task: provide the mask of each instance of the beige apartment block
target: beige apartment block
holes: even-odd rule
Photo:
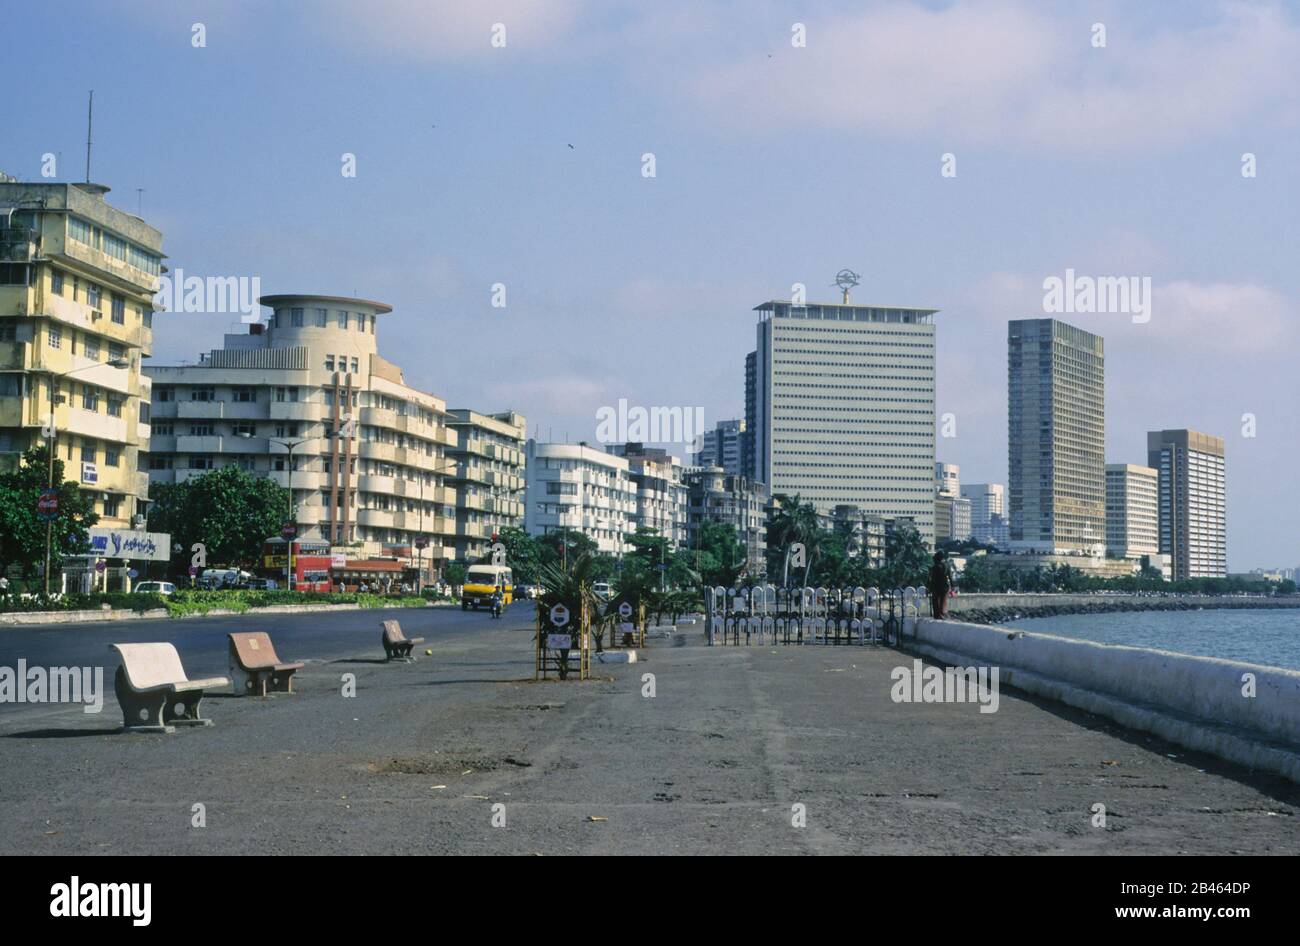
[[[1225,577],[1227,573],[1226,491],[1225,442],[1223,438],[1188,429],[1170,429],[1148,432],[1148,465],[1158,471],[1160,552],[1171,556],[1174,580],[1204,577]]]
[[[141,372],[141,359],[151,356],[153,299],[163,262],[161,233],[141,220],[112,206],[104,199],[109,188],[95,184],[22,183],[0,174],[0,464],[14,466],[22,452],[43,441],[52,442],[66,474],[91,497],[102,527],[128,528],[146,509],[148,481],[141,464],[150,440],[150,382]]]
[[[468,409],[453,409],[448,412],[447,426],[455,434],[456,442],[447,452],[454,466],[451,476],[457,493],[455,547],[457,560],[473,563],[487,555],[494,537],[507,527],[522,528],[524,517],[524,493],[526,486],[526,421],[523,415],[510,411],[486,414]]]
[[[1137,560],[1160,553],[1159,542],[1159,506],[1158,471],[1154,468],[1131,464],[1106,464],[1106,483],[1107,552],[1111,557]]]
[[[455,556],[457,502],[451,453],[459,441],[443,399],[407,385],[401,369],[378,354],[378,324],[392,309],[383,303],[349,297],[289,294],[264,296],[259,301],[273,311],[269,322],[249,324],[247,334],[226,335],[224,347],[201,355],[198,364],[147,368],[153,382],[154,410],[149,477],[156,482],[178,482],[224,465],[235,465],[291,489],[300,539],[327,543],[348,554],[413,559],[416,539],[428,538],[420,560],[436,569]]]

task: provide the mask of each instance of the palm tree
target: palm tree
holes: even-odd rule
[[[786,547],[786,552],[782,575],[782,585],[788,585],[789,560],[790,543],[799,542],[805,546],[805,561],[804,584],[806,585],[813,560],[820,545],[822,532],[819,526],[817,513],[814,506],[802,502],[798,495],[776,494],[774,498],[778,508],[769,526],[768,535],[769,547]]]

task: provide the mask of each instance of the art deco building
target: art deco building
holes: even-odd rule
[[[1170,556],[1174,579],[1227,576],[1225,458],[1224,439],[1187,429],[1156,431],[1148,433],[1148,465],[1159,472],[1159,551]]]
[[[466,409],[453,409],[448,412],[447,425],[456,435],[458,441],[447,452],[455,466],[450,475],[457,494],[455,547],[457,560],[474,563],[488,553],[494,537],[507,527],[522,527],[524,514],[526,422],[522,415],[509,411],[489,415]]]

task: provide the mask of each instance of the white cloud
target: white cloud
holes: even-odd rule
[[[755,128],[798,130],[812,125],[888,136],[926,134],[943,143],[1008,143],[1069,152],[1159,148],[1227,131],[1257,116],[1295,121],[1292,92],[1300,75],[1300,29],[1278,6],[1224,4],[1212,25],[1146,33],[1119,14],[1108,17],[1108,48],[1091,47],[1088,17],[1052,16],[1017,0],[964,0],[935,10],[912,3],[891,3],[864,12],[808,21],[808,48],[785,50],[772,60],[765,51],[696,74],[693,93],[724,120]]]
[[[380,0],[359,3],[354,0],[330,0],[311,9],[311,21],[323,34],[346,47],[421,61],[461,62],[513,50],[530,57],[567,36],[583,4],[582,0]],[[493,25],[504,24],[506,43],[504,50],[491,46]]]

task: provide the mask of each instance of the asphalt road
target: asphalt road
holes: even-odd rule
[[[347,656],[382,657],[380,626],[384,619],[398,619],[408,637],[425,637],[430,643],[483,630],[494,624],[521,626],[532,620],[531,608],[522,604],[510,607],[498,621],[488,611],[461,611],[459,607],[368,609],[300,614],[251,612],[234,616],[76,623],[0,628],[0,666],[14,667],[20,657],[30,666],[103,667],[109,691],[119,658],[108,647],[112,643],[168,641],[175,644],[189,678],[226,675],[228,660],[227,634],[238,631],[265,631],[269,633],[283,661],[340,659]],[[30,704],[0,703],[0,714],[34,709]]]
[[[431,608],[398,615],[410,633],[431,638],[414,664],[381,662],[376,612],[202,620],[132,628],[138,639],[174,635],[196,674],[224,670],[224,632],[231,627],[266,627],[289,659],[307,659],[296,694],[262,699],[215,694],[204,705],[215,726],[163,735],[125,735],[112,693],[99,716],[66,705],[0,714],[0,854],[409,853],[607,853],[1262,854],[1300,851],[1300,788],[1181,750],[1081,713],[1002,690],[998,712],[982,715],[973,704],[899,704],[890,700],[891,672],[912,658],[880,647],[705,647],[698,631],[652,641],[637,664],[597,664],[593,681],[533,681],[531,630],[521,622]],[[126,626],[17,633],[62,635],[69,652],[96,654]],[[345,696],[342,683],[354,676],[356,696]],[[1105,805],[1106,823],[1096,824],[1096,805]]]

